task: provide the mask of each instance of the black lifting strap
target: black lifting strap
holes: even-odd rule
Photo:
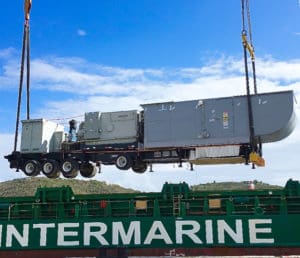
[[[249,81],[249,76],[247,60],[247,50],[245,44],[243,44],[244,46],[244,61],[245,71],[246,85],[247,95],[248,113],[249,125],[250,137],[250,141],[251,151],[255,151],[256,143],[255,144],[254,131],[254,127],[253,112],[251,99]]]
[[[27,26],[27,34],[26,32],[27,38],[26,36],[27,42],[26,41],[27,47],[27,82],[26,80],[27,88],[27,120],[31,119],[30,118],[30,39],[29,26]]]
[[[16,151],[18,138],[20,111],[21,107],[22,93],[23,82],[24,70],[25,52],[28,52],[26,53],[27,63],[27,114],[27,120],[30,119],[30,51],[29,30],[29,14],[31,6],[31,0],[25,0],[24,3],[25,19],[23,35],[22,48],[21,60],[20,75],[19,85],[18,98],[17,106],[16,121],[15,133],[14,146],[14,152]]]

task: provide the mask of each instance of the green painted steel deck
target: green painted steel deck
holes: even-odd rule
[[[75,195],[70,187],[52,188],[38,188],[34,197],[14,197],[0,198],[0,245],[1,251],[17,250],[44,250],[120,248],[142,250],[157,248],[162,250],[176,248],[195,250],[209,248],[254,248],[267,248],[271,250],[279,248],[299,250],[300,244],[300,185],[298,181],[289,180],[284,188],[279,190],[214,191],[191,191],[186,183],[176,184],[165,184],[160,193],[144,193],[89,195]]]

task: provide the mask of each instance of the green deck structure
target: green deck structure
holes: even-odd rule
[[[256,215],[264,216],[275,215],[285,215],[300,214],[300,186],[298,181],[289,180],[283,189],[262,190],[214,191],[190,191],[189,187],[186,183],[174,184],[165,183],[161,192],[157,193],[93,194],[75,195],[70,187],[64,187],[38,188],[34,196],[30,197],[0,197],[0,222],[8,221],[64,219],[107,218],[114,218],[123,217],[134,218],[139,217],[144,218],[181,217],[202,216],[221,216],[228,217],[242,215],[247,215],[251,216]]]

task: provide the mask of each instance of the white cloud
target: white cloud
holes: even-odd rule
[[[262,78],[266,78],[269,80],[281,80],[285,82],[300,81],[300,60],[279,61],[270,59],[265,59],[267,60],[260,60],[257,67],[259,74]]]
[[[80,36],[86,36],[87,35],[86,31],[82,29],[78,29],[77,31],[77,35]]]
[[[51,97],[47,102],[39,103],[37,98],[34,103],[39,107],[33,110],[33,117],[58,118],[82,115],[87,111],[110,111],[138,109],[140,104],[145,103],[174,100],[174,101],[228,96],[245,94],[245,81],[242,60],[224,56],[201,67],[169,69],[165,68],[157,69],[127,69],[119,67],[111,67],[90,63],[81,58],[45,57],[32,60],[32,91],[42,90],[46,94],[51,91],[68,96],[62,101]],[[165,181],[176,182],[185,181],[191,184],[203,183],[212,181],[249,180],[255,179],[271,183],[284,184],[289,178],[300,179],[298,172],[298,158],[300,150],[300,96],[300,59],[283,61],[270,58],[257,58],[257,79],[259,92],[267,92],[290,89],[294,90],[298,102],[295,106],[298,117],[298,122],[295,130],[291,136],[284,140],[277,143],[266,144],[264,148],[264,156],[267,163],[266,167],[253,170],[249,166],[239,165],[211,166],[197,166],[193,172],[189,171],[185,166],[180,169],[173,165],[154,165],[154,173],[147,172],[141,176],[132,172],[119,171],[112,166],[104,166],[101,174],[95,177],[99,180],[105,180],[111,183],[117,183],[125,186],[148,191],[159,190]],[[2,54],[5,58],[0,73],[0,91],[5,87],[16,88],[19,74],[18,67],[18,59],[11,55]],[[4,154],[11,152],[12,144],[12,136],[6,135],[0,135],[0,168],[3,173],[0,177],[0,181],[23,175],[11,171],[8,167],[7,161],[2,158]],[[6,51],[0,51],[0,55]]]
[[[46,57],[32,60],[31,75],[32,89],[36,88],[45,90],[58,91],[75,94],[79,96],[90,95],[114,96],[117,95],[128,96],[136,95],[140,97],[142,95],[144,99],[150,99],[159,100],[175,96],[179,89],[184,89],[193,88],[193,95],[183,91],[187,98],[192,97],[199,93],[202,97],[218,96],[234,94],[240,94],[245,92],[243,64],[241,60],[232,58],[222,58],[198,68],[156,69],[126,69],[118,67],[110,67],[89,63],[82,59],[76,58],[62,58]],[[267,89],[264,83],[271,84],[277,88],[292,83],[298,83],[300,80],[300,76],[298,72],[300,69],[300,60],[280,61],[269,59],[257,59],[257,71],[259,89]],[[0,88],[16,87],[16,82],[19,76],[19,68],[17,58],[4,62],[3,71],[0,75]],[[163,87],[164,91],[159,90]],[[222,88],[227,89],[222,91]]]
[[[14,48],[10,47],[11,48],[4,49],[0,49],[0,58],[5,58],[5,59],[10,57],[16,52]]]

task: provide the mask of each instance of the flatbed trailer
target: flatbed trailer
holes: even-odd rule
[[[279,256],[300,254],[300,185],[298,181],[289,180],[283,189],[245,190],[191,191],[187,183],[175,184],[165,183],[161,192],[151,193],[142,192],[123,194],[94,194],[82,195],[74,194],[71,187],[38,188],[34,196],[0,197],[0,257],[32,257],[54,257],[58,258],[67,257],[107,257],[156,256],[165,257],[219,255],[274,255]]]

